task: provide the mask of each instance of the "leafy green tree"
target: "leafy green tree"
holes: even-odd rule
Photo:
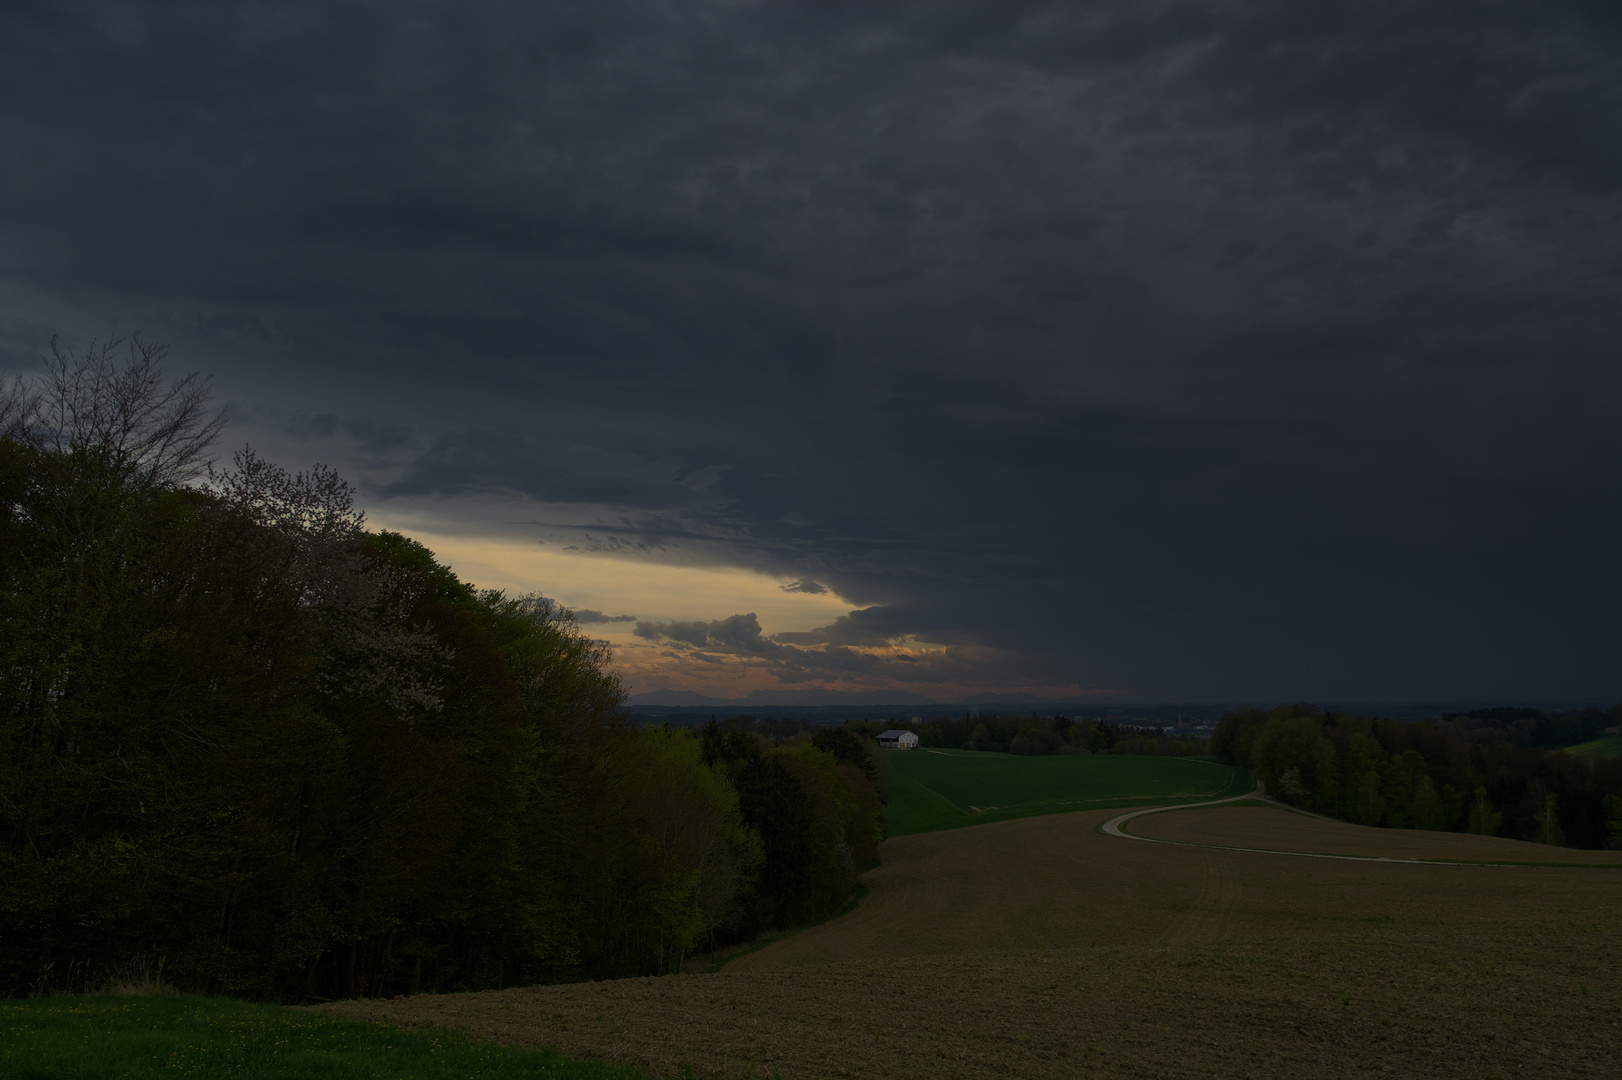
[[[796,777],[785,766],[781,756],[755,753],[734,763],[731,774],[739,796],[740,809],[744,822],[760,836],[761,860],[759,873],[744,899],[748,932],[769,928],[782,927],[809,920],[815,908],[813,872],[812,803]]]
[[[14,384],[4,399],[0,448],[0,650],[7,674],[0,691],[0,981],[13,990],[47,965],[97,971],[141,953],[168,956],[166,974],[195,988],[294,997],[577,977],[590,960],[605,974],[655,970],[725,903],[709,862],[702,876],[677,837],[653,835],[652,793],[683,790],[738,832],[723,790],[705,790],[702,766],[654,753],[612,752],[630,738],[615,724],[623,689],[607,670],[607,653],[546,600],[475,593],[408,538],[366,533],[348,487],[329,469],[294,476],[245,451],[202,490],[189,489],[216,425],[197,377],[164,383],[151,350],[138,349],[124,370],[96,351],[72,368],[60,353],[43,387]],[[627,864],[642,876],[628,896],[632,942],[590,924],[587,900],[606,893]]]
[[[1604,801],[1606,829],[1610,848],[1622,848],[1622,793],[1607,795]]]
[[[1212,736],[1212,750],[1224,763],[1238,765],[1242,767],[1252,767],[1252,748],[1269,719],[1268,714],[1256,709],[1229,710],[1220,718]]]
[[[1289,802],[1299,805],[1306,803],[1317,778],[1311,775],[1316,762],[1319,729],[1315,719],[1276,717],[1267,721],[1255,739],[1250,754],[1256,777],[1267,785],[1268,790]],[[1293,777],[1288,785],[1281,783],[1287,773]]]
[[[845,728],[825,728],[814,735],[811,742],[814,746],[829,753],[838,761],[858,768],[870,784],[877,784],[879,777],[877,764],[874,759],[874,754],[858,735]]]
[[[1469,833],[1489,836],[1498,834],[1502,817],[1489,800],[1485,787],[1478,786],[1475,791],[1468,819],[1467,829]]]
[[[1536,816],[1537,830],[1534,837],[1535,842],[1555,846],[1565,846],[1565,835],[1560,825],[1557,812],[1557,798],[1553,792],[1547,792],[1544,798],[1541,810]]]
[[[1413,829],[1438,830],[1443,827],[1443,806],[1429,775],[1420,777],[1415,786],[1415,793],[1410,817]]]
[[[652,906],[659,958],[677,954],[669,967],[680,968],[680,956],[702,939],[712,940],[717,931],[734,925],[738,917],[738,895],[762,860],[760,837],[745,825],[740,815],[738,796],[725,771],[704,764],[701,743],[688,732],[669,727],[641,729],[628,734],[641,766],[626,775],[636,787],[624,797],[635,805],[641,829],[654,841],[659,855],[651,864],[660,871],[660,881],[651,887],[666,900]],[[680,902],[680,912],[669,905]]]
[[[796,921],[815,921],[836,912],[853,891],[860,868],[856,847],[876,853],[879,815],[876,800],[860,798],[860,792],[871,790],[853,766],[841,766],[831,755],[815,747],[802,744],[777,751],[773,755],[795,779],[807,798],[806,850],[809,887]]]
[[[1329,738],[1320,735],[1313,747],[1311,758],[1311,773],[1313,786],[1312,805],[1315,810],[1327,814],[1334,813],[1340,805],[1338,756],[1333,742]]]
[[[1361,825],[1372,826],[1379,824],[1385,809],[1384,801],[1382,797],[1380,775],[1376,769],[1370,769],[1365,773],[1357,790],[1356,809],[1356,819]]]
[[[1358,730],[1351,730],[1345,734],[1344,752],[1339,754],[1340,788],[1346,800],[1340,816],[1369,825],[1359,807],[1370,772],[1374,773],[1377,794],[1380,765],[1384,764],[1385,757],[1382,747],[1371,735]]]

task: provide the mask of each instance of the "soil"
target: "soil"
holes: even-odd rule
[[[1459,833],[1369,828],[1274,807],[1255,805],[1211,807],[1149,815],[1135,819],[1124,828],[1135,835],[1186,843],[1390,858],[1484,862],[1588,864],[1622,866],[1622,851],[1588,851]]]
[[[689,1065],[702,1077],[1113,1077],[1614,1076],[1622,1048],[1622,870],[1560,866],[1450,866],[1322,860],[1127,841],[1095,831],[1119,811],[1095,811],[1013,821],[887,840],[880,867],[864,877],[873,894],[851,914],[742,956],[717,973],[328,1005],[325,1011],[410,1026],[452,1026],[490,1039],[635,1064],[663,1076]],[[1336,844],[1387,844],[1376,853],[1411,858],[1416,835],[1318,822],[1279,810],[1217,807],[1138,818],[1131,830],[1214,836],[1230,846],[1325,848],[1321,824],[1373,835],[1333,834]],[[1468,836],[1469,857],[1524,863],[1524,845]],[[1580,852],[1544,849],[1567,863]]]

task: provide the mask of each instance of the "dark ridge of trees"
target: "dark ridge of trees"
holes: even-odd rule
[[[739,916],[730,933],[716,936],[713,943],[746,938],[767,929],[819,921],[840,910],[856,884],[856,874],[878,864],[877,848],[884,835],[875,746],[843,731],[821,732],[814,738],[799,737],[773,744],[750,729],[752,718],[734,717],[729,728],[712,721],[700,732],[703,758],[731,779],[737,791],[742,819],[760,842],[760,867],[751,884],[739,897]]]
[[[854,732],[841,728],[819,730],[812,738],[812,745],[829,753],[841,764],[856,766],[871,784],[877,785],[879,777],[874,751],[876,744],[870,741],[865,741]]]
[[[1212,752],[1204,740],[1167,735],[1163,728],[1106,723],[1102,720],[1076,720],[1066,717],[1045,717],[983,713],[956,718],[945,716],[914,722],[861,721],[847,724],[846,729],[868,740],[888,727],[910,730],[918,734],[921,747],[1004,752],[1028,757],[1058,754],[1125,754],[1179,756],[1199,756]]]
[[[1440,727],[1455,732],[1476,743],[1506,743],[1520,747],[1552,749],[1576,745],[1597,739],[1619,723],[1618,709],[1603,710],[1595,705],[1580,709],[1552,712],[1520,707],[1498,707],[1477,709],[1461,713],[1443,713]]]
[[[1437,724],[1376,719],[1319,711],[1312,705],[1296,704],[1268,710],[1233,710],[1221,717],[1213,738],[1213,750],[1226,762],[1252,768],[1274,797],[1312,810],[1367,825],[1468,832],[1591,849],[1622,846],[1622,758],[1583,758],[1533,745],[1519,745],[1507,738],[1478,739],[1480,728],[1460,724],[1457,716]],[[1479,723],[1537,724],[1553,719],[1529,710],[1482,710],[1497,715],[1466,717]],[[1616,724],[1622,705],[1603,712],[1596,709],[1601,729]],[[1575,715],[1583,725],[1592,719],[1588,710]]]
[[[328,468],[293,475],[245,450],[198,488],[205,448],[219,428],[198,377],[163,382],[160,350],[140,342],[125,363],[107,346],[73,359],[58,351],[43,385],[14,382],[0,398],[0,995],[83,988],[161,960],[165,980],[190,989],[285,1001],[493,987],[674,971],[690,949],[821,917],[845,903],[858,871],[874,864],[883,821],[871,770],[802,736],[776,747],[750,730],[715,734],[628,726],[608,652],[551,600],[471,588],[408,536],[367,530],[347,484]]]

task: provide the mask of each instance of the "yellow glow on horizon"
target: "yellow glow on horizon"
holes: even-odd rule
[[[688,567],[566,552],[552,546],[509,540],[431,533],[421,528],[374,522],[375,526],[398,529],[427,546],[463,580],[482,588],[498,588],[512,593],[539,592],[575,610],[590,609],[609,615],[633,615],[644,621],[698,620],[709,621],[754,611],[767,633],[811,630],[848,613],[852,605],[832,594],[785,593],[778,579],[741,569]],[[586,626],[590,634],[618,640],[631,624],[615,623]]]
[[[784,593],[780,579],[738,568],[684,566],[581,553],[523,540],[439,532],[406,518],[391,520],[377,515],[369,523],[372,527],[400,531],[425,545],[464,582],[513,594],[539,592],[576,611],[595,610],[609,616],[629,615],[640,621],[711,621],[754,612],[765,635],[815,629],[851,612],[852,604],[833,594]],[[997,688],[947,666],[938,681],[916,682],[897,679],[900,672],[877,671],[786,682],[758,660],[711,651],[706,658],[633,635],[633,622],[583,624],[582,631],[613,646],[614,668],[633,693],[656,689],[689,690],[724,698],[740,698],[755,690],[818,689],[883,692],[904,690],[951,700]],[[927,663],[947,655],[946,647],[914,639],[889,646],[856,646],[847,650],[880,658]],[[1051,696],[1115,692],[1083,691],[1077,685],[1039,683],[1006,687]]]

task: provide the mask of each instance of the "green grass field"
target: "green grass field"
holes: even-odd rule
[[[646,1074],[630,1068],[568,1059],[555,1053],[519,1050],[478,1042],[447,1032],[408,1032],[381,1025],[330,1018],[318,1013],[211,997],[164,995],[149,997],[63,997],[0,1001],[0,1076],[8,1080],[119,1080],[142,1077],[187,1077],[196,1080],[307,1078],[314,1080],[500,1080],[646,1080]]]
[[[887,751],[890,767],[886,813],[888,835],[896,836],[941,830],[1013,818],[1088,809],[1131,806],[1219,798],[1249,792],[1254,786],[1249,770],[1217,764],[1214,760],[1123,755],[1096,755],[1025,757],[1002,753],[955,750]]]
[[[1622,734],[1605,736],[1599,739],[1573,746],[1564,748],[1566,753],[1584,757],[1622,756]]]

